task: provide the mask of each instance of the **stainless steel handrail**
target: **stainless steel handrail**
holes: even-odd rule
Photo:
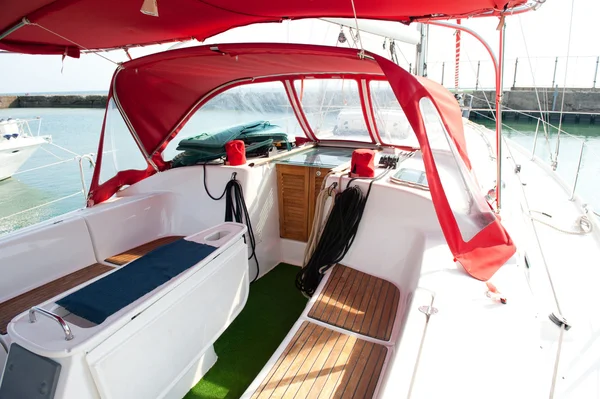
[[[37,320],[35,314],[36,312],[49,318],[57,322],[62,328],[65,335],[65,340],[69,341],[75,337],[72,333],[70,328],[63,318],[57,315],[38,306],[35,306],[29,309],[29,322],[34,324]]]

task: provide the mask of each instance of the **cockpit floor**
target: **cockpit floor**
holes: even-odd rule
[[[295,278],[300,268],[281,263],[266,275],[251,285],[248,300],[244,308],[234,321],[215,343],[214,348],[218,357],[217,362],[194,388],[186,395],[186,399],[198,398],[227,399],[239,398],[253,381],[283,340],[299,317],[307,304],[307,299],[295,288]]]

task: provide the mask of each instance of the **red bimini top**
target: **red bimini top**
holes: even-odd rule
[[[298,104],[298,96],[291,81],[308,77],[331,78],[349,77],[361,81],[380,80],[388,81],[419,142],[434,206],[444,234],[452,253],[470,275],[486,281],[514,254],[515,248],[509,236],[486,203],[473,211],[473,198],[482,200],[482,194],[475,191],[466,213],[459,215],[445,191],[438,172],[442,156],[437,147],[431,148],[430,143],[439,143],[440,137],[448,150],[443,153],[443,158],[453,157],[452,165],[457,165],[463,181],[472,179],[470,163],[466,149],[461,111],[453,95],[438,84],[423,78],[417,78],[383,57],[349,48],[307,45],[281,44],[225,44],[178,49],[139,58],[122,64],[114,74],[109,95],[125,120],[148,165],[145,170],[124,170],[104,183],[99,184],[104,141],[104,125],[102,130],[97,162],[89,193],[88,204],[92,206],[109,198],[121,188],[132,184],[170,166],[162,157],[162,152],[194,113],[214,96],[235,86],[259,82],[283,81],[290,102]],[[316,140],[301,110],[295,113],[308,138]],[[373,113],[372,105],[362,90],[362,108],[365,116]],[[383,143],[377,131],[370,131],[373,142]],[[475,228],[468,223],[475,220]]]
[[[347,18],[354,17],[353,4],[358,18],[382,19],[409,23],[416,20],[444,19],[499,15],[503,12],[514,12],[513,8],[525,4],[527,0],[398,0],[388,1],[356,0],[330,0],[324,1],[304,0],[284,1],[262,0],[245,1],[233,0],[156,0],[158,17],[140,13],[143,0],[4,0],[1,5],[0,20],[0,49],[31,54],[61,54],[78,57],[81,50],[114,49],[182,40],[196,39],[202,41],[209,37],[236,27],[261,22],[280,22],[286,19],[336,17]]]

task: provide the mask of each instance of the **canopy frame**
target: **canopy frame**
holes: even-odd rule
[[[311,18],[358,18],[395,21],[407,24],[418,22],[520,14],[541,6],[540,0],[465,0],[448,3],[430,0],[417,3],[410,1],[371,4],[368,0],[354,0],[356,13],[347,0],[336,0],[325,5],[316,5],[309,0],[302,0],[274,5],[267,1],[253,1],[251,12],[248,3],[235,3],[231,0],[214,0],[210,3],[181,0],[159,3],[159,9],[163,10],[158,18],[141,13],[139,0],[108,0],[102,3],[95,0],[33,0],[26,2],[19,0],[9,0],[3,7],[3,14],[0,18],[0,49],[30,54],[59,54],[78,58],[81,51],[104,51],[195,39],[202,41],[233,28],[252,24]]]

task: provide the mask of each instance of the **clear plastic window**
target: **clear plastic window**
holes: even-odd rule
[[[100,183],[103,183],[116,175],[120,171],[133,169],[138,170],[143,170],[147,169],[148,165],[146,160],[123,119],[112,98],[108,105],[108,110],[104,138],[104,144],[100,176]]]
[[[376,127],[381,139],[384,144],[408,146],[416,148],[419,148],[419,144],[415,134],[390,85],[388,81],[370,81],[370,88],[371,100],[375,119]]]
[[[311,127],[317,138],[322,139],[372,142],[367,127],[362,109],[357,81],[346,79],[306,79],[294,81],[295,89],[300,99],[305,114]]]
[[[297,119],[292,109],[286,92],[282,82],[266,82],[237,86],[223,92],[213,98],[196,111],[179,133],[167,146],[163,154],[163,160],[171,160],[179,153],[176,149],[181,140],[205,133],[215,133],[234,126],[259,121],[267,121],[272,125],[277,125],[286,133],[290,142],[294,142],[296,136],[305,137]]]
[[[459,154],[451,138],[448,134],[437,110],[429,98],[424,97],[420,101],[420,108],[434,160],[440,177],[443,188],[459,228],[463,241],[468,242],[478,233],[495,220],[495,216],[480,192],[470,172],[467,168]]]

